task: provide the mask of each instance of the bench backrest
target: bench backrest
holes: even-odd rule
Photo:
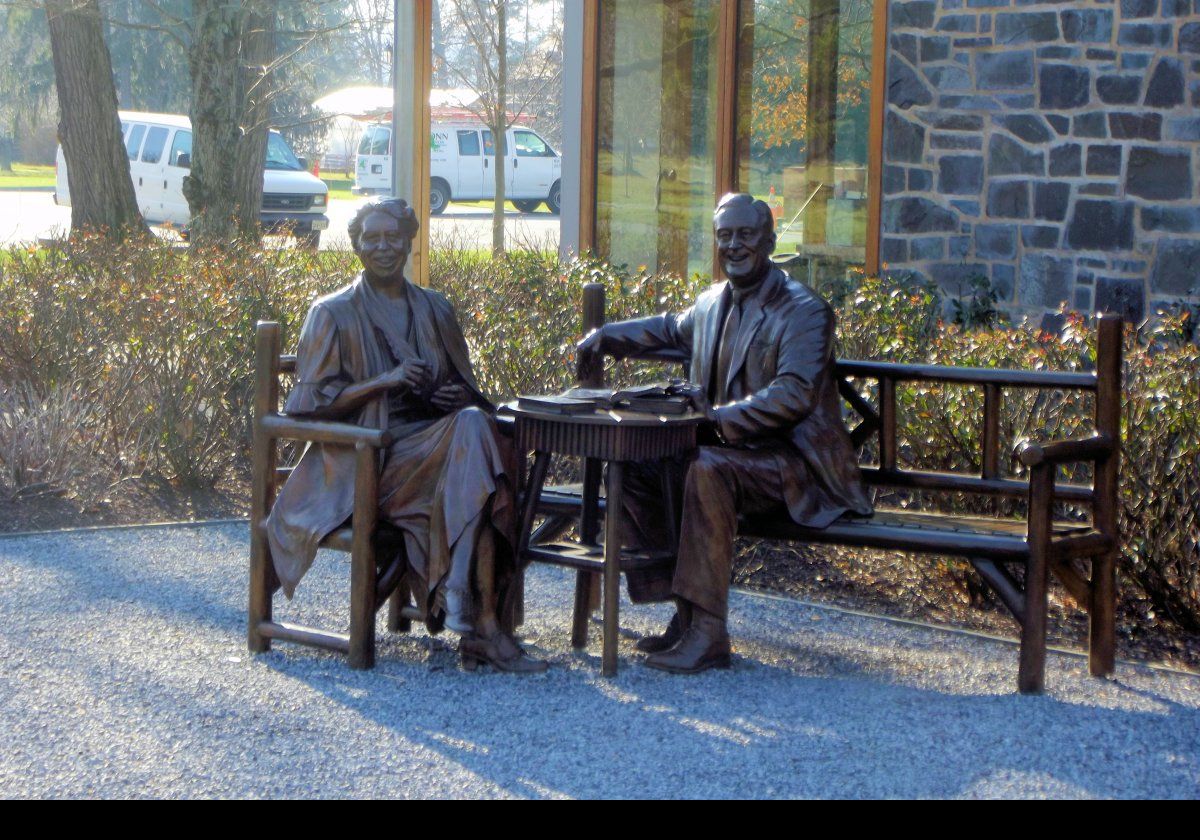
[[[873,438],[877,446],[878,463],[863,466],[863,477],[868,484],[915,490],[951,491],[1021,498],[1029,494],[1029,479],[1006,476],[1002,468],[1010,454],[1001,452],[1001,406],[1005,391],[1023,389],[1094,393],[1094,433],[1106,435],[1119,446],[1120,428],[1122,349],[1122,318],[1104,313],[1098,317],[1097,355],[1095,369],[1087,372],[1030,371],[905,364],[850,360],[837,360],[838,391],[862,421],[850,431],[855,446],[860,448]],[[983,401],[979,474],[911,469],[897,463],[897,384],[906,382],[950,383],[982,389]],[[1115,504],[1117,454],[1096,468],[1092,485],[1057,483],[1054,496],[1062,501],[1095,505],[1099,497],[1103,508]],[[584,289],[584,334],[604,323],[605,293],[602,284],[587,284]],[[656,352],[638,358],[687,365],[689,360],[679,352]],[[877,403],[872,404],[855,382],[876,382]]]

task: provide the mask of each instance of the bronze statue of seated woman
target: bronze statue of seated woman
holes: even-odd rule
[[[381,458],[379,517],[403,533],[412,591],[427,610],[434,628],[440,623],[461,634],[460,649],[464,668],[486,663],[501,671],[544,672],[546,664],[528,657],[500,625],[497,615],[498,591],[513,575],[516,508],[510,443],[497,432],[490,402],[480,393],[470,362],[466,343],[450,303],[438,292],[407,283],[403,273],[419,221],[403,200],[389,199],[365,204],[348,227],[351,241],[364,269],[351,284],[314,302],[304,323],[297,350],[296,381],[283,409],[288,415],[348,422],[389,431],[394,441]],[[343,524],[353,509],[353,452],[313,443],[285,483],[266,523],[276,573],[288,598],[312,562],[321,539]]]

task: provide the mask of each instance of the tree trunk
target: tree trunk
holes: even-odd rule
[[[274,0],[248,0],[243,48],[246,90],[243,121],[244,131],[238,147],[236,181],[240,194],[236,207],[238,229],[242,235],[253,238],[260,237],[259,211],[262,201],[265,156],[268,139],[273,78],[271,66],[275,58],[276,13]]]
[[[237,161],[245,90],[241,61],[241,48],[244,13],[243,5],[225,0],[193,0],[193,30],[189,56],[189,65],[193,92],[190,118],[193,130],[193,147],[190,172],[183,182],[183,191],[189,205],[192,246],[228,247],[238,232],[238,207],[243,198],[237,180]]]
[[[103,38],[100,11],[96,0],[45,0],[60,113],[58,132],[68,170],[68,183],[72,207],[72,231],[94,229],[114,238],[147,231],[138,208],[120,127],[110,54]]]
[[[504,0],[497,0],[495,4],[497,32],[497,84],[493,130],[495,153],[494,177],[495,181],[495,195],[493,215],[493,254],[500,255],[505,252],[504,209],[506,198],[505,186],[507,157],[507,34],[506,30],[507,16]]]

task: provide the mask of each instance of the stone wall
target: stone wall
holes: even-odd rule
[[[935,281],[950,295],[960,294],[976,278],[987,278],[1009,311],[1048,312],[1063,303],[1082,311],[1119,311],[1137,321],[1161,308],[1200,300],[1200,0],[1137,0],[1058,2],[1031,0],[891,0],[887,68],[888,104],[885,123],[881,254],[889,270],[909,270]]]

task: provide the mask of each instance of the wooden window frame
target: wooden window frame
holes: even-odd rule
[[[596,241],[597,155],[600,0],[582,0],[584,5],[582,112],[581,118],[579,247],[581,251],[594,250]],[[874,0],[867,171],[868,189],[864,271],[874,277],[880,270],[881,204],[884,112],[886,107],[887,0]],[[736,133],[739,1],[722,0],[718,39],[718,77],[729,81],[722,86],[716,110],[717,130],[714,204],[723,194],[737,189]]]

